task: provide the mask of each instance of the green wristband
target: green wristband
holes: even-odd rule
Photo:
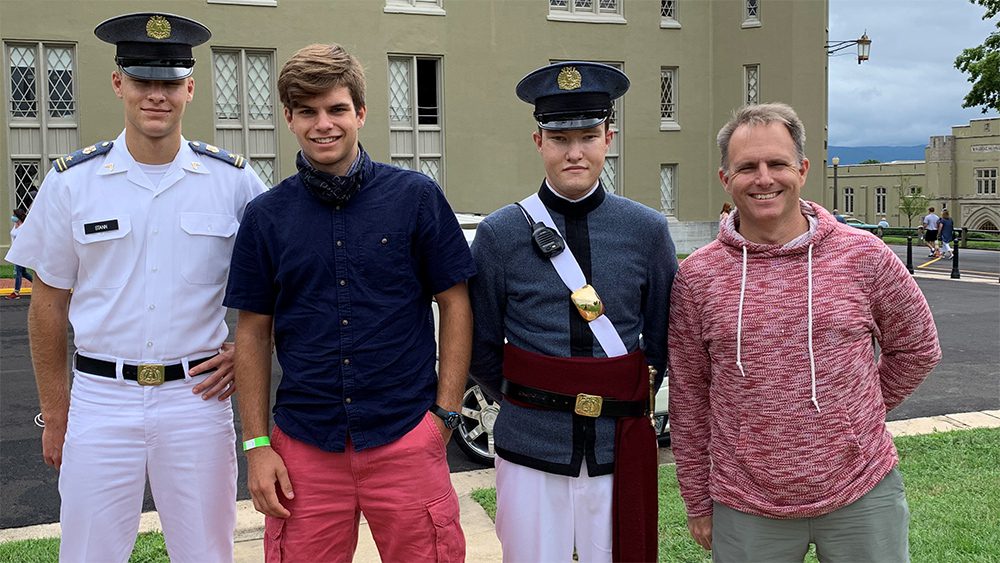
[[[270,446],[270,440],[268,436],[261,436],[243,442],[243,446],[244,452],[255,448],[266,446]]]

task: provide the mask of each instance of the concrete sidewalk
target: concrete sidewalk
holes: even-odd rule
[[[479,470],[452,474],[451,478],[459,497],[461,521],[467,542],[467,560],[478,562],[501,562],[501,547],[496,537],[492,520],[470,495],[474,489],[494,487],[494,469]],[[894,436],[918,435],[974,428],[1000,428],[1000,410],[990,410],[937,416],[890,422],[886,424]],[[235,555],[236,563],[263,563],[263,516],[255,511],[250,501],[239,501],[237,505],[237,521]],[[0,542],[59,536],[58,523],[20,528],[0,530]],[[358,545],[354,561],[363,563],[380,561],[377,550],[366,522],[362,518]],[[159,520],[155,512],[142,514],[141,531],[159,530]]]

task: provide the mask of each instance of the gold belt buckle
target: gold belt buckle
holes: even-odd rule
[[[581,393],[576,396],[574,412],[579,415],[594,418],[600,417],[603,403],[603,397]]]
[[[164,364],[139,364],[137,367],[137,381],[139,385],[146,386],[158,386],[164,383],[165,375],[165,368]]]
[[[592,321],[600,317],[604,312],[604,307],[600,298],[595,289],[591,285],[587,284],[582,287],[571,294],[571,299],[581,316],[588,322]]]

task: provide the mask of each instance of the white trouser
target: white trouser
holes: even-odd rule
[[[546,473],[495,457],[497,490],[496,531],[502,545],[504,563],[571,562],[575,546],[580,563],[611,562],[613,475],[588,477],[585,461],[578,478]]]
[[[190,390],[203,376],[168,382],[156,387],[142,387],[135,383],[74,372],[68,424],[59,479],[61,502],[61,533],[60,562],[127,562],[137,535],[147,472],[164,533],[168,554],[173,563],[192,562],[205,563],[232,562],[237,469],[231,401],[205,400]]]
[[[950,243],[948,242],[941,241],[942,249],[942,253],[945,254],[951,253]]]

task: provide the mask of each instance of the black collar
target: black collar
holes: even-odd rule
[[[569,201],[554,194],[549,188],[544,179],[538,193],[540,199],[545,206],[554,211],[565,216],[572,217],[581,217],[588,214],[603,203],[606,193],[603,185],[599,184],[592,194],[581,200],[574,202]]]

